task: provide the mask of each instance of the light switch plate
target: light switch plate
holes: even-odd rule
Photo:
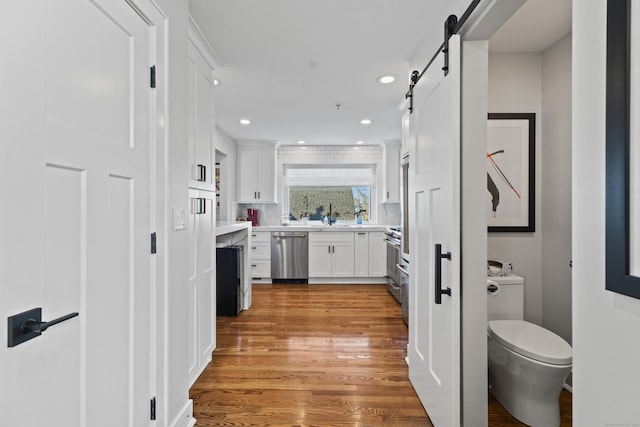
[[[186,210],[182,208],[174,208],[173,211],[173,219],[174,231],[178,231],[186,229]]]

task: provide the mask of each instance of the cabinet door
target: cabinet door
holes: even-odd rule
[[[198,347],[200,372],[211,359],[213,350],[215,346],[215,308],[216,304],[215,299],[216,292],[215,287],[215,244],[216,240],[215,231],[215,193],[207,191],[200,191],[200,197],[203,208],[201,213],[197,217],[196,239],[198,282]]]
[[[238,202],[253,202],[257,201],[257,190],[258,173],[257,166],[258,152],[254,150],[239,150],[238,159],[239,159],[238,164],[237,179],[238,185]]]
[[[395,144],[389,144],[386,146],[385,169],[385,193],[383,198],[386,203],[400,203],[400,147]]]
[[[354,244],[354,232],[333,232],[332,235],[332,277],[354,277],[354,265],[355,261],[354,256],[355,249]]]
[[[369,277],[384,277],[386,274],[386,263],[387,245],[384,240],[385,236],[385,232],[369,232]]]
[[[214,131],[215,127],[214,116],[214,96],[213,71],[199,51],[189,41],[188,60],[188,106],[189,128],[189,151],[190,173],[189,187],[202,189],[214,192],[215,169],[214,164]]]
[[[258,172],[257,182],[258,200],[263,203],[276,201],[275,196],[275,152],[268,151],[258,152],[257,161],[257,174]]]
[[[215,263],[214,259],[215,243],[215,194],[211,192],[189,189],[190,209],[188,227],[188,239],[189,243],[188,256],[189,267],[188,296],[189,305],[188,310],[188,353],[189,361],[188,376],[191,384],[195,381],[206,365],[211,359],[211,354],[215,346]]]
[[[324,241],[313,241],[309,240],[309,248],[308,271],[309,277],[332,277],[332,262],[331,243]]]
[[[354,277],[369,277],[369,232],[355,232],[354,238],[355,240],[354,263]]]

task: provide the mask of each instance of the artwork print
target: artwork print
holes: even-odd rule
[[[529,113],[512,114],[506,113],[491,113],[489,117],[487,132],[487,151],[486,155],[487,173],[487,214],[489,231],[534,231],[534,170],[535,114]]]

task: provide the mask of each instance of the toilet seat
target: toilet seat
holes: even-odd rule
[[[547,363],[557,365],[570,365],[572,362],[572,348],[566,341],[554,333],[546,329],[532,323],[522,320],[494,320],[488,322],[488,333],[499,343],[509,349],[528,358]]]

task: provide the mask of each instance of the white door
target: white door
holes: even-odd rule
[[[155,204],[152,175],[154,94],[150,86],[150,67],[153,63],[154,31],[125,0],[50,0],[38,2],[11,0],[3,7],[0,38],[3,67],[0,77],[0,112],[3,118],[0,160],[0,194],[3,206],[0,215],[0,313],[4,323],[9,316],[40,306],[45,321],[76,311],[79,316],[50,327],[42,335],[9,349],[7,341],[7,326],[0,327],[0,426],[101,427],[150,425],[150,401],[152,397],[153,337],[151,328],[154,262],[150,253],[151,207]]]
[[[410,379],[434,426],[460,426],[460,254],[459,221],[460,197],[459,180],[460,108],[460,36],[453,36],[449,43],[449,73],[445,76],[442,70],[443,53],[427,71],[415,88],[413,93],[414,111],[410,118],[415,146],[411,155],[410,203],[409,207],[412,236],[410,252],[411,274],[410,279],[409,338],[408,354]],[[435,303],[436,287],[449,288],[451,295],[441,294],[441,303]],[[436,261],[436,245],[441,245],[442,254],[450,253],[450,259],[441,258]],[[438,263],[441,265],[441,284],[436,281]]]

